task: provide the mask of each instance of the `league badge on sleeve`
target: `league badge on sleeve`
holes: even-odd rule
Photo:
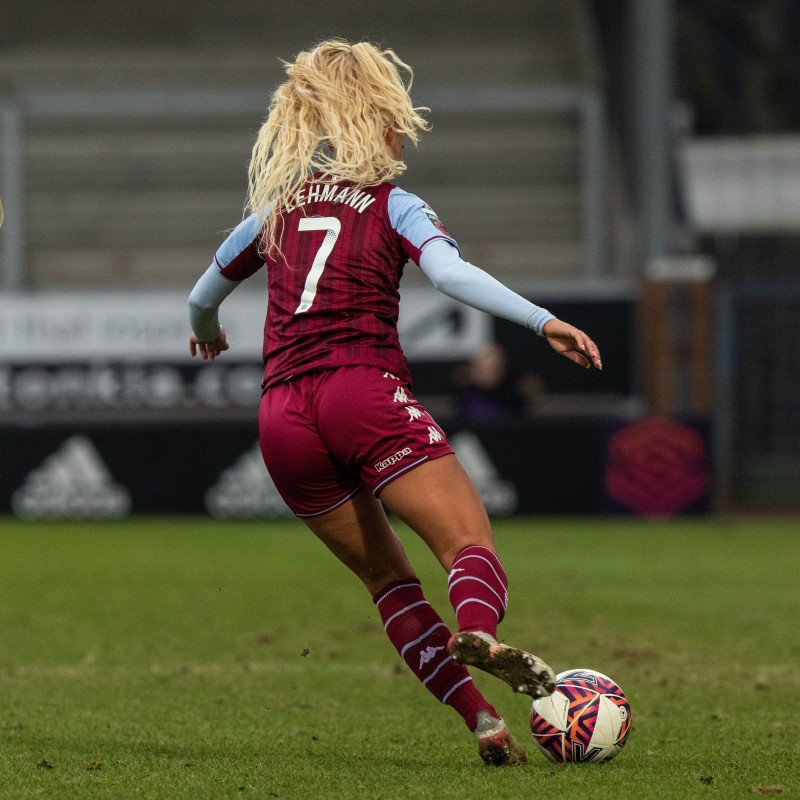
[[[427,204],[423,204],[423,211],[432,224],[443,234],[451,239],[450,235],[434,211]]]

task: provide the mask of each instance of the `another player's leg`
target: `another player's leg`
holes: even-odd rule
[[[380,495],[384,503],[424,539],[449,574],[448,581],[449,596],[456,614],[459,632],[449,640],[448,649],[455,661],[481,669],[501,679],[515,691],[538,697],[551,694],[555,688],[555,676],[549,666],[533,654],[497,641],[497,625],[504,617],[507,601],[507,578],[494,549],[491,527],[480,497],[455,456],[449,455],[429,461],[402,475],[386,486]]]
[[[450,631],[427,600],[400,543],[386,518],[380,502],[365,488],[332,512],[303,520],[328,548],[359,577],[373,596],[389,639],[413,673],[437,699],[455,709],[478,738],[480,755],[486,763],[496,765],[524,764],[525,753],[496,711],[477,689],[465,667],[455,661],[448,652]]]

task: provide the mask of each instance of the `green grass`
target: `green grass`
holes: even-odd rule
[[[30,798],[385,798],[721,798],[747,798],[763,794],[800,798],[798,691],[800,687],[800,527],[796,520],[714,520],[649,523],[634,520],[522,519],[495,522],[496,539],[511,582],[509,613],[500,635],[531,647],[558,670],[587,666],[612,675],[627,690],[634,726],[627,748],[607,765],[554,765],[537,752],[526,730],[529,703],[484,674],[475,679],[528,746],[529,764],[501,771],[481,766],[472,737],[455,713],[435,702],[405,669],[383,633],[376,610],[360,584],[298,523],[224,523],[203,519],[137,519],[124,523],[34,524],[0,519],[0,800]],[[430,599],[452,623],[443,574],[423,546],[406,529],[399,528]]]

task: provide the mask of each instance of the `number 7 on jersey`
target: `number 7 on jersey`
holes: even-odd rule
[[[328,258],[332,252],[341,230],[341,221],[335,217],[304,217],[299,220],[298,231],[312,231],[325,230],[326,234],[314,258],[312,265],[305,282],[299,305],[294,313],[298,314],[307,312],[311,307],[316,296],[318,284]]]

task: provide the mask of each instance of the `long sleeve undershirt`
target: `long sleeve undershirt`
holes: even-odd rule
[[[439,239],[433,241],[423,250],[419,266],[437,289],[452,298],[485,312],[517,323],[542,335],[545,323],[556,317],[548,311],[534,304],[513,291],[481,269],[461,259],[456,248],[446,240]]]
[[[233,281],[220,274],[218,264],[214,261],[196,283],[189,297],[190,324],[193,332],[199,341],[206,342],[214,341],[220,334],[220,323],[218,317],[218,310],[223,300],[243,281]]]

